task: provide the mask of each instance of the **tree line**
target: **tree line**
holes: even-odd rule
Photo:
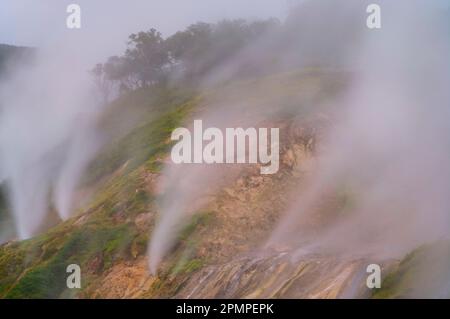
[[[122,55],[109,57],[106,62],[96,64],[91,71],[97,87],[107,102],[114,90],[121,92],[147,87],[164,82],[171,76],[195,81],[231,57],[238,51],[268,32],[274,30],[280,26],[279,20],[272,19],[250,22],[240,20],[224,20],[214,24],[200,22],[187,27],[184,31],[180,31],[165,39],[160,32],[153,28],[147,31],[138,32],[129,36],[126,50]]]

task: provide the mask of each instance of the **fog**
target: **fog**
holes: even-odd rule
[[[167,36],[197,21],[214,22],[224,18],[280,18],[285,27],[283,34],[269,32],[238,52],[203,78],[201,88],[208,89],[234,76],[250,63],[263,74],[273,72],[276,57],[278,71],[315,67],[324,70],[351,71],[352,76],[346,90],[327,103],[340,112],[333,126],[327,131],[317,167],[307,188],[293,189],[295,199],[264,246],[268,250],[286,249],[300,256],[305,252],[384,258],[400,258],[416,247],[448,236],[450,224],[450,200],[448,194],[450,179],[450,98],[448,89],[450,80],[448,12],[444,14],[441,2],[437,5],[426,1],[377,1],[382,7],[382,29],[369,31],[365,25],[367,1],[303,1],[296,14],[285,19],[289,2],[272,0],[230,1],[100,1],[78,0],[82,10],[82,29],[69,31],[65,25],[67,1],[10,0],[0,3],[0,43],[36,46],[38,50],[32,63],[9,65],[10,73],[0,75],[0,180],[6,184],[18,235],[22,239],[31,237],[38,232],[49,212],[55,209],[61,219],[67,219],[77,208],[73,195],[87,166],[103,142],[95,123],[105,107],[93,89],[88,69],[105,58],[123,51],[129,34],[155,27]],[[159,218],[150,240],[148,256],[153,274],[176,241],[177,234],[192,214],[203,205],[202,201],[240,173],[241,166],[167,165],[163,169],[160,186],[164,194],[159,203]],[[301,94],[278,100],[261,94],[260,98],[249,103],[256,92],[234,92],[235,99],[217,96],[198,116],[209,126],[224,128],[258,126],[272,121],[276,113],[289,109],[297,118],[302,116],[303,108],[295,109],[296,102],[306,103],[312,108],[321,106],[317,99],[306,99]],[[346,213],[311,231],[305,222],[317,213],[314,208],[333,193],[344,189],[351,195],[352,203]]]
[[[62,219],[69,217],[72,206],[69,195],[74,189],[81,172],[86,164],[95,146],[95,134],[88,134],[94,128],[89,124],[95,121],[98,105],[90,94],[88,74],[77,65],[76,61],[68,63],[67,56],[61,57],[61,51],[56,55],[42,51],[37,55],[35,64],[24,67],[16,66],[12,75],[2,80],[0,91],[1,110],[0,127],[1,177],[6,183],[11,200],[11,207],[16,220],[17,231],[20,238],[27,238],[36,233],[45,219],[50,208],[49,198],[53,197],[54,203]]]
[[[281,41],[268,36],[240,53],[205,79],[205,85],[227,77],[247,62],[256,59],[255,52],[264,52],[276,42],[280,58],[288,66],[323,66],[353,71],[349,87],[331,102],[335,110],[340,110],[335,123],[326,134],[317,169],[307,187],[297,191],[296,199],[291,205],[264,247],[269,250],[287,250],[297,257],[309,253],[331,254],[355,258],[365,256],[375,261],[391,258],[401,258],[407,253],[424,244],[449,237],[450,217],[450,201],[447,194],[450,184],[449,140],[450,126],[450,100],[448,88],[450,83],[448,17],[439,8],[425,1],[379,1],[383,9],[382,30],[370,31],[363,28],[355,32],[354,27],[365,23],[365,6],[370,2],[351,1],[339,3],[325,1],[321,2],[306,2],[300,10],[296,20],[291,21],[294,31]],[[176,189],[179,180],[187,176],[189,187],[169,195],[163,202],[160,219],[150,243],[149,259],[152,271],[156,271],[158,262],[168,252],[176,237],[174,232],[194,208],[195,199],[201,198],[214,189],[215,180],[208,171],[208,180],[194,167],[187,166],[183,169],[168,166],[165,173]],[[270,120],[273,113],[282,108],[283,103],[266,105],[259,100],[252,105],[226,104],[206,111],[201,117],[215,120],[211,126],[222,127],[246,127]],[[350,195],[352,203],[343,216],[334,211],[328,212],[332,218],[317,229],[308,229],[310,220],[318,213],[316,208],[342,189]],[[241,91],[242,100],[257,93]],[[217,171],[218,180],[224,180]]]
[[[218,1],[213,5],[208,1],[109,1],[104,0],[92,1],[82,0],[74,2],[81,6],[81,29],[67,29],[66,24],[66,7],[74,1],[53,1],[13,0],[0,2],[0,43],[30,46],[38,48],[32,63],[8,65],[8,74],[0,74],[0,105],[2,115],[0,121],[1,180],[6,183],[18,236],[23,239],[36,234],[44,222],[53,206],[63,220],[73,213],[77,206],[73,201],[74,192],[85,169],[103,142],[102,135],[97,132],[96,121],[103,109],[99,98],[94,90],[88,70],[109,56],[123,51],[126,47],[127,37],[133,32],[157,28],[167,35],[199,20],[212,21],[229,17],[257,18],[284,14],[285,6],[277,1],[249,1],[243,2]]]
[[[269,242],[269,245],[285,241],[304,250],[333,251],[348,254],[372,255],[385,258],[402,256],[420,245],[449,237],[450,202],[446,193],[449,188],[450,169],[448,140],[450,128],[449,114],[450,98],[447,87],[450,82],[450,64],[447,57],[449,52],[448,30],[444,14],[420,1],[411,2],[406,8],[401,1],[385,6],[384,25],[381,32],[366,38],[363,45],[357,52],[358,73],[345,96],[335,103],[344,110],[332,131],[328,132],[327,145],[321,157],[319,169],[313,183],[305,193],[298,194],[298,202],[294,203]],[[346,188],[352,195],[352,206],[344,217],[324,229],[318,237],[306,235],[308,231],[299,226],[301,220],[306,218],[314,211],[313,206],[326,200],[329,190],[339,191]],[[408,35],[411,27],[416,30],[413,37]]]
[[[90,66],[112,55],[122,52],[126,46],[127,38],[131,33],[156,28],[165,36],[169,36],[193,23],[200,21],[207,22],[214,22],[227,18],[231,19],[238,18],[251,19],[275,17],[283,17],[288,13],[289,1],[265,0],[247,0],[243,1],[235,0],[192,0],[188,1],[170,0],[163,1],[157,0],[134,0],[130,1],[118,0],[80,0],[76,1],[66,0],[59,1],[45,0],[5,0],[0,3],[0,43],[38,47],[45,47],[58,42],[64,42],[64,46],[71,46]],[[81,8],[82,20],[81,29],[71,30],[66,28],[67,6],[73,3],[79,4]]]
[[[249,45],[238,52],[230,59],[217,66],[202,79],[202,86],[206,89],[215,87],[235,77],[242,69],[251,65],[262,74],[274,72],[273,59],[277,58],[276,72],[320,66],[330,70],[347,67],[352,70],[356,69],[356,65],[348,63],[358,54],[349,49],[358,46],[365,26],[365,5],[356,1],[344,6],[332,1],[314,2],[309,1],[302,4],[285,22],[285,28],[281,34],[275,31],[264,34]],[[203,199],[214,193],[220,180],[225,185],[231,176],[235,176],[245,168],[244,164],[232,169],[221,164],[213,165],[199,165],[182,164],[180,165],[167,165],[163,173],[167,191],[161,201],[159,220],[150,240],[149,257],[151,272],[156,273],[158,264],[174,245],[179,231],[188,220],[192,213],[199,209],[199,202],[205,204]],[[273,96],[273,83],[266,87],[259,87],[257,91],[244,89],[225,90],[208,99],[208,107],[195,117],[203,119],[205,127],[217,127],[223,130],[228,127],[258,127],[265,123],[270,124],[276,120],[280,112],[289,112],[301,118],[304,110],[303,105],[319,98],[300,87],[298,93],[287,97]],[[309,109],[315,106],[307,105]]]

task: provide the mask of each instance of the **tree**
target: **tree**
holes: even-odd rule
[[[91,71],[96,86],[100,93],[102,100],[103,103],[106,104],[109,102],[110,95],[111,93],[112,83],[108,78],[107,74],[105,73],[105,69],[103,64],[99,63],[95,65],[95,66]]]
[[[127,67],[131,73],[136,75],[138,80],[138,87],[150,86],[162,78],[164,69],[170,63],[169,55],[160,32],[154,29],[152,29],[147,32],[140,32],[137,34],[130,35],[128,43],[130,47],[126,51],[124,56]]]
[[[231,61],[246,47],[257,40],[263,35],[271,31],[279,29],[280,22],[274,18],[262,21],[248,22],[244,20],[224,20],[216,24],[211,24],[199,22],[191,25],[184,30],[178,32],[166,39],[155,29],[130,35],[127,48],[123,56],[112,56],[103,64],[97,65],[93,71],[97,85],[107,101],[110,96],[110,90],[115,89],[121,92],[163,83],[168,76],[175,76],[180,80],[180,74],[182,79],[197,80],[208,74],[211,70]],[[259,68],[251,65],[262,65],[250,56],[248,61],[244,61],[240,58],[241,63],[246,65],[239,69],[240,74],[249,74]]]
[[[213,25],[199,22],[188,27],[186,30],[177,32],[166,40],[166,46],[169,52],[173,64],[178,65],[183,71],[186,77],[191,78],[204,74],[205,68],[204,68],[208,52],[212,45],[212,37]]]

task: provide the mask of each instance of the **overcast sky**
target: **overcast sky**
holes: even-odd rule
[[[306,0],[0,0],[0,43],[29,46],[44,47],[56,46],[58,50],[62,48],[77,50],[90,59],[89,63],[102,60],[111,55],[121,54],[125,48],[128,35],[137,31],[147,30],[154,27],[167,36],[197,21],[214,22],[224,18],[244,18],[249,19],[275,17],[283,19],[286,15],[289,7]],[[78,30],[70,30],[66,28],[66,7],[72,3],[80,4],[82,11],[82,28]],[[430,3],[449,6],[450,0],[431,0]]]
[[[123,50],[127,37],[131,33],[155,27],[166,36],[171,34],[197,21],[213,22],[225,18],[249,18],[247,19],[274,17],[282,18],[286,15],[289,3],[299,0],[0,0],[0,43],[30,46],[45,46],[57,41],[83,41],[87,43],[94,43],[99,56],[118,54]],[[80,4],[82,11],[82,30],[67,30],[65,22],[67,16],[66,9],[67,5],[73,3]]]

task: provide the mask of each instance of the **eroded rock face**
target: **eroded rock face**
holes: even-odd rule
[[[331,256],[306,255],[299,257],[292,253],[283,252],[270,255],[252,256],[241,257],[225,263],[207,266],[186,279],[176,294],[171,296],[177,298],[368,298],[374,293],[365,286],[367,277],[366,268],[371,261],[363,258],[349,260]],[[141,258],[133,263],[121,263],[114,266],[89,296],[96,298],[131,298],[162,297],[154,285],[161,279],[150,274],[145,259]],[[380,262],[382,269],[387,272],[397,263],[392,260]]]
[[[345,258],[329,255],[318,255],[281,248],[277,251],[267,251],[263,246],[285,210],[288,203],[292,200],[290,190],[295,189],[305,182],[315,167],[316,157],[312,148],[314,136],[304,139],[303,133],[294,126],[285,125],[284,138],[288,140],[281,152],[281,167],[278,175],[261,176],[257,166],[249,166],[225,187],[205,200],[205,210],[210,211],[213,216],[213,223],[197,229],[188,240],[195,243],[195,247],[191,246],[192,257],[207,261],[197,269],[181,276],[166,267],[166,274],[153,276],[149,272],[146,256],[140,256],[135,261],[116,264],[101,278],[91,296],[98,298],[156,298],[161,297],[196,298],[362,298],[371,296],[372,292],[366,286],[366,268],[370,263],[377,262],[384,268],[390,268],[394,261],[374,261],[359,257]],[[143,213],[135,216],[134,223],[139,230],[147,230],[155,216],[151,213]],[[153,184],[156,179],[152,178],[148,184]]]
[[[154,214],[152,213],[141,213],[135,218],[134,222],[137,228],[141,231],[148,230],[154,216]]]
[[[371,292],[366,286],[366,267],[370,262],[362,258],[360,259],[346,260],[331,256],[321,256],[307,255],[295,258],[291,253],[281,253],[277,255],[241,258],[225,264],[207,267],[195,274],[176,296],[182,298],[361,298],[370,296]],[[389,267],[393,262],[384,262],[382,267]]]
[[[151,275],[148,268],[147,241],[159,213],[154,198],[164,195],[164,189],[157,186],[165,183],[162,172],[143,166],[133,172],[132,176],[127,175],[126,163],[114,173],[114,183],[108,184],[107,195],[89,210],[75,218],[71,230],[104,223],[114,228],[104,242],[128,242],[125,246],[118,245],[112,254],[107,255],[103,246],[84,266],[89,276],[89,283],[83,290],[81,296],[85,298],[155,298],[164,297],[203,298],[325,298],[366,297],[370,293],[365,287],[367,265],[375,261],[357,257],[340,258],[330,255],[315,255],[292,251],[302,245],[297,241],[295,245],[271,246],[271,252],[264,247],[294,197],[313,177],[320,151],[320,127],[326,125],[328,119],[319,118],[307,123],[302,119],[282,118],[263,127],[280,127],[280,171],[273,175],[261,175],[259,165],[245,165],[226,174],[218,187],[210,190],[193,203],[194,208],[188,207],[188,211],[198,215],[208,215],[206,219],[200,218],[189,226],[190,230],[182,235],[163,261],[157,274]],[[324,200],[320,203],[329,214],[314,214],[302,221],[304,227],[315,232],[336,214],[335,206],[338,200]],[[121,225],[127,226],[122,236],[116,236]],[[293,225],[294,231],[298,232],[297,226]],[[164,157],[157,159],[164,163]]]
[[[96,289],[92,293],[89,297],[96,298],[118,299],[121,298],[135,298],[140,296],[143,291],[148,291],[155,280],[155,277],[150,276],[148,269],[147,263],[145,258],[141,258],[132,263],[123,262],[112,267],[101,281]]]
[[[230,183],[207,201],[205,209],[212,212],[213,223],[197,229],[189,240],[196,243],[194,257],[209,261],[201,267],[177,281],[176,275],[170,274],[164,278],[160,274],[154,277],[149,273],[145,258],[140,258],[133,262],[117,264],[103,277],[92,295],[99,298],[160,297],[202,298],[334,298],[342,296],[353,286],[355,278],[365,269],[361,260],[341,261],[333,257],[319,257],[311,255],[300,258],[291,253],[269,252],[261,253],[261,248],[275,226],[290,200],[290,191],[312,171],[315,160],[312,150],[302,143],[301,137],[292,133],[292,127],[285,126],[284,135],[288,142],[282,152],[282,165],[278,175],[260,175],[258,167],[250,165]],[[134,222],[138,229],[146,229],[154,216],[151,212],[137,215]],[[154,289],[157,281],[166,286],[174,282],[174,295],[167,295],[165,289]]]
[[[344,297],[348,294],[361,294],[360,284],[365,282],[361,276],[367,265],[359,259],[342,261],[332,256],[322,256],[306,255],[300,258],[293,252],[261,252],[262,247],[291,200],[291,190],[297,188],[313,170],[316,160],[312,147],[314,136],[309,136],[307,140],[303,135],[303,131],[288,123],[282,123],[285,143],[281,153],[281,165],[279,173],[275,175],[260,175],[257,165],[248,166],[223,188],[205,201],[205,210],[212,212],[214,222],[196,230],[189,241],[195,242],[194,257],[207,261],[203,266],[178,280],[175,275],[171,274],[164,278],[160,276],[151,277],[143,259],[132,263],[115,265],[103,279],[93,295],[97,297],[116,298],[141,297],[210,298],[333,298]],[[155,215],[146,212],[137,216],[134,221],[138,229],[146,229]],[[174,295],[166,295],[167,291],[156,289],[152,286],[157,280],[164,285],[173,280]]]

